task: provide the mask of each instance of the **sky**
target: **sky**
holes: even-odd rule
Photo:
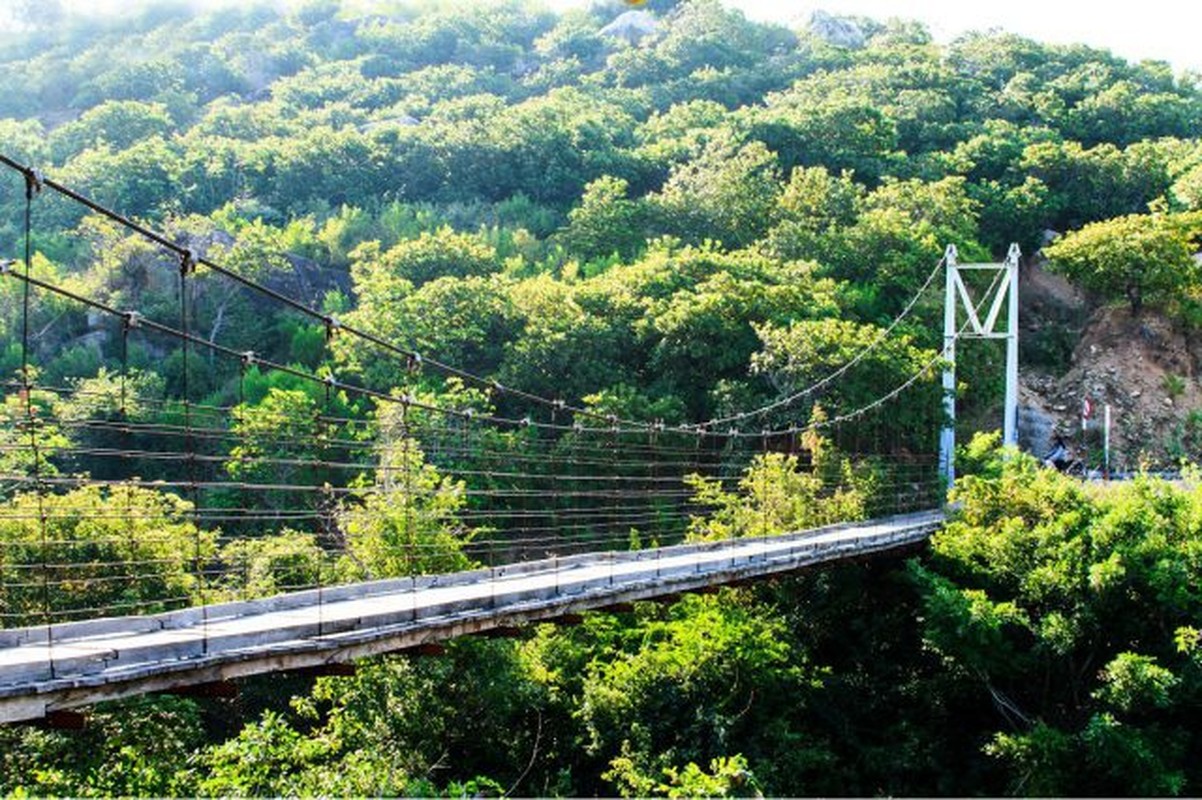
[[[907,0],[801,0],[722,0],[728,5],[742,9],[750,18],[788,24],[806,20],[816,8],[835,14],[857,14],[883,20],[896,16],[918,20],[926,24],[938,41],[945,42],[968,30],[984,30],[996,27],[1042,41],[1054,43],[1083,43],[1112,50],[1120,56],[1136,61],[1147,58],[1168,61],[1178,73],[1187,69],[1202,73],[1202,4],[1196,0],[1145,0],[1118,2],[1114,0],[1002,0]],[[83,11],[120,9],[129,5],[128,0],[63,0],[63,5]],[[548,5],[559,8],[586,4],[588,0],[544,0]],[[199,0],[197,4],[227,5],[238,0]],[[12,0],[0,0],[1,5]]]
[[[971,0],[829,0],[796,3],[779,0],[724,0],[729,5],[742,9],[749,18],[782,22],[808,18],[813,9],[821,9],[836,14],[856,14],[883,20],[893,16],[922,20],[938,41],[947,41],[968,30],[985,30],[996,27],[1048,43],[1082,43],[1108,49],[1129,60],[1155,59],[1167,61],[1178,71],[1189,69],[1202,73],[1202,4],[1194,0],[1146,0],[1119,2],[1103,0],[1088,2],[1057,0],[1012,0],[983,2]]]

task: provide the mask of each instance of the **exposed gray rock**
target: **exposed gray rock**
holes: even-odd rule
[[[100,353],[111,336],[107,330],[95,330],[75,338],[72,342],[73,345],[92,349]]]
[[[611,38],[623,40],[632,45],[636,44],[646,37],[654,34],[659,30],[659,25],[655,18],[650,12],[639,10],[631,10],[620,15],[600,30],[599,35]]]
[[[808,29],[812,34],[833,45],[854,49],[858,49],[865,46],[867,38],[862,29],[853,21],[849,19],[835,16],[825,11],[815,10],[811,15],[808,25]]]
[[[1056,419],[1040,407],[1025,405],[1021,405],[1018,409],[1017,423],[1019,443],[1023,449],[1040,457],[1051,449],[1051,443],[1056,423]]]

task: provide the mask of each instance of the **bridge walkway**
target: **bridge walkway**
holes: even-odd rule
[[[633,601],[650,599],[792,571],[809,565],[898,548],[921,542],[943,523],[943,512],[931,511],[784,535],[616,552],[602,552],[443,575],[388,580],[296,592],[259,600],[201,606],[155,615],[113,618],[0,631],[0,723],[40,718],[51,712],[110,699],[269,672],[317,667],[499,628],[505,628]]]

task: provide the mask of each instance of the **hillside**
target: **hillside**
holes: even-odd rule
[[[310,588],[504,565],[515,559],[780,533],[940,504],[942,254],[954,243],[964,263],[995,260],[1021,246],[1024,436],[1038,455],[1054,430],[1076,434],[1082,397],[1114,405],[1116,467],[1202,459],[1202,264],[1202,84],[1158,61],[1132,63],[1088,44],[1056,45],[990,30],[938,45],[921,21],[816,15],[791,27],[757,23],[713,0],[600,1],[560,13],[528,1],[316,0],[197,9],[186,1],[133,4],[116,17],[73,16],[66,3],[21,1],[0,44],[0,154],[39,171],[0,170],[0,626],[53,630],[56,621],[181,608]],[[285,674],[242,681],[239,698],[154,695],[90,708],[85,731],[0,726],[0,792],[22,795],[250,796],[1199,794],[1202,605],[1197,492],[1150,479],[1093,487],[996,449],[987,433],[999,425],[1003,355],[996,342],[972,342],[958,351],[959,475],[951,521],[922,551],[605,613],[451,644],[441,657],[401,653],[361,659],[354,675]],[[54,187],[69,186],[111,212],[93,213]],[[1077,444],[1097,458],[1097,431]]]
[[[1170,467],[1192,458],[1198,444],[1202,392],[1197,379],[1202,350],[1196,331],[1178,317],[1153,309],[1134,316],[1128,308],[1092,301],[1067,281],[1046,271],[1046,262],[1037,261],[1024,273],[1023,334],[1036,340],[1029,348],[1044,346],[1053,335],[1062,349],[1055,359],[1025,365],[1020,372],[1020,443],[1038,456],[1049,451],[1052,439],[1059,435],[1077,456],[1094,468],[1101,468],[1103,449],[1103,408],[1111,405],[1111,469],[1118,471]],[[1084,431],[1080,423],[1086,398],[1092,409]]]

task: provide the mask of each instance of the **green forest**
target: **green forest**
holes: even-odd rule
[[[20,0],[0,41],[0,154],[38,174],[0,168],[0,303],[0,623],[5,629],[108,612],[143,613],[332,583],[451,571],[491,562],[478,497],[503,490],[469,458],[498,453],[529,466],[523,492],[552,480],[542,470],[594,456],[617,482],[619,446],[642,449],[638,487],[662,481],[704,426],[756,408],[750,445],[707,453],[717,466],[684,477],[688,495],[606,535],[608,548],[762,535],[930,505],[944,498],[932,465],[944,416],[938,370],[943,324],[941,257],[954,244],[963,262],[1001,261],[1012,242],[1087,293],[1091,303],[1162,317],[1192,338],[1202,327],[1202,77],[1084,45],[1051,45],[996,30],[938,43],[919,20],[843,17],[793,28],[751,21],[715,0],[647,0],[636,27],[612,28],[631,6],[611,0],[557,13],[533,1],[326,0],[207,9],[165,0],[92,19],[51,0]],[[1199,795],[1202,786],[1202,487],[1192,466],[1172,482],[1148,474],[1104,486],[1067,477],[1000,443],[1002,350],[985,343],[957,353],[960,450],[948,524],[924,547],[608,613],[586,613],[578,626],[530,625],[516,638],[462,637],[439,655],[391,654],[360,660],[354,675],[246,677],[234,699],[155,694],[89,707],[84,730],[0,726],[0,791],[15,796],[419,795],[424,796]],[[273,303],[37,183],[42,175],[317,314]],[[1069,369],[1073,326],[1049,323],[1023,334],[1021,362],[1055,374]],[[1202,412],[1175,444],[1185,461],[1202,459]],[[154,324],[182,324],[197,342],[188,352],[155,332]],[[22,576],[50,561],[61,577],[56,594]],[[651,436],[607,432],[606,419],[646,422]],[[188,460],[172,457],[164,434],[184,428]],[[907,391],[869,415],[859,412],[898,386]],[[463,409],[458,427],[437,421],[437,407]],[[512,429],[476,427],[472,420],[520,420]],[[391,358],[343,325],[393,346]],[[29,280],[93,300],[89,308]],[[135,580],[111,570],[144,563]]]

